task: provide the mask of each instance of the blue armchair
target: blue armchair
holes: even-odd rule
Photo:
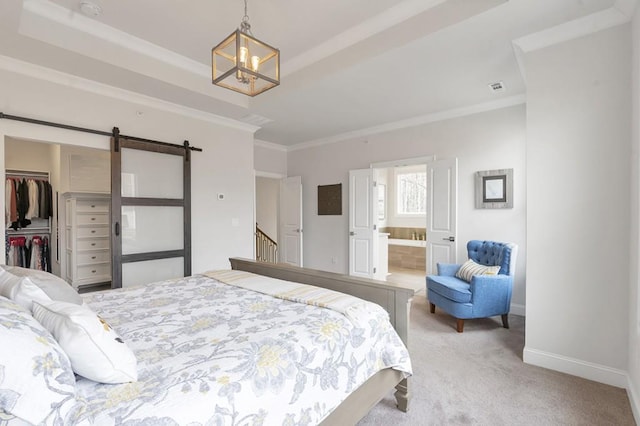
[[[501,315],[504,328],[509,328],[508,321],[517,253],[517,244],[472,240],[467,243],[468,257],[476,263],[487,266],[501,266],[497,275],[473,275],[469,283],[455,276],[461,266],[457,264],[438,264],[438,275],[428,275],[426,279],[427,295],[430,305],[430,312],[435,313],[435,306],[440,308],[457,319],[457,331],[462,334],[465,319],[482,318]]]

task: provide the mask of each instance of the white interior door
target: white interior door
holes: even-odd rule
[[[280,261],[288,264],[303,267],[303,239],[302,216],[302,182],[300,176],[283,178],[280,183],[280,229],[281,235],[279,243],[280,247],[279,253]]]
[[[437,274],[437,263],[456,263],[456,225],[457,209],[456,205],[457,197],[457,158],[439,160],[427,163],[427,229],[426,233],[427,255],[426,274]]]
[[[349,275],[373,278],[376,271],[378,258],[378,233],[376,224],[377,218],[376,210],[377,206],[377,194],[373,175],[374,169],[365,169],[361,170],[350,170],[349,175]]]

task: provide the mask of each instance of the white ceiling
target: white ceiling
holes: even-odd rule
[[[243,0],[94,0],[104,12],[94,19],[79,13],[79,0],[1,0],[0,5],[0,55],[5,56],[239,121],[253,114],[271,120],[255,133],[257,139],[287,146],[318,143],[401,121],[522,98],[526,90],[513,41],[578,19],[629,7],[633,0],[249,0],[248,11],[254,36],[281,49],[281,85],[252,99],[212,85],[210,73],[211,48],[238,27],[244,12]],[[503,81],[507,89],[500,93],[491,93],[488,83]]]

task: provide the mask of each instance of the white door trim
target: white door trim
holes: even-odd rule
[[[411,165],[415,165],[426,164],[430,162],[436,161],[436,156],[435,156],[414,157],[416,158],[403,159],[388,161],[373,163],[371,163],[370,167],[375,169],[384,168],[390,168],[406,166]]]

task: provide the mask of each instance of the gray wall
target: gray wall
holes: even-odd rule
[[[440,158],[455,157],[459,158],[458,181],[458,237],[457,260],[466,261],[466,240],[483,239],[514,242],[520,246],[513,303],[521,306],[525,304],[525,281],[524,276],[526,257],[525,220],[526,179],[525,162],[525,106],[512,107],[431,123],[358,139],[288,152],[288,176],[301,175],[303,184],[304,262],[306,267],[342,273],[348,272],[348,172],[352,169],[369,168],[372,163],[435,155]],[[474,206],[474,175],[475,171],[514,168],[514,208],[502,210],[476,210]],[[317,216],[317,185],[343,183],[343,216]],[[331,262],[332,256],[337,258],[336,265]]]

